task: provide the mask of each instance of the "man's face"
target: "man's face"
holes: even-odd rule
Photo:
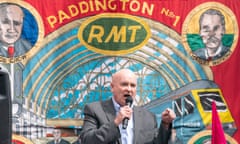
[[[224,28],[221,24],[221,21],[220,16],[216,15],[214,15],[204,14],[202,21],[200,30],[200,34],[202,38],[203,42],[208,49],[213,49],[217,50],[221,43],[222,36],[225,32],[224,33]]]
[[[134,99],[136,95],[137,79],[135,75],[133,73],[127,72],[122,71],[113,77],[113,80],[111,84],[112,92],[117,103],[122,106],[127,105],[125,104],[126,96],[124,95],[129,95],[133,97],[133,99]]]
[[[20,38],[22,29],[23,19],[23,13],[20,7],[13,5],[8,5],[6,9],[6,13],[1,13],[0,16],[0,40],[4,43],[9,45],[14,43]]]
[[[58,129],[54,129],[53,132],[54,139],[57,140],[61,138],[61,131]]]

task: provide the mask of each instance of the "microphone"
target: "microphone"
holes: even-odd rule
[[[126,106],[127,104],[130,108],[131,107],[133,100],[131,96],[129,95],[124,95],[127,97],[125,101],[126,102]],[[122,128],[125,129],[126,129],[128,125],[128,121],[129,119],[128,118],[124,118],[122,122]]]

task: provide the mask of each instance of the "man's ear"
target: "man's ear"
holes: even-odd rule
[[[111,91],[112,93],[113,91],[114,85],[112,84],[114,83],[110,83]]]

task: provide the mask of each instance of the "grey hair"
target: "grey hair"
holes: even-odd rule
[[[200,19],[199,17],[199,21],[200,29],[201,29],[202,20],[205,14],[212,15],[218,15],[219,16],[221,21],[221,25],[223,26],[224,32],[225,30],[225,18],[223,14],[218,10],[214,9],[209,9],[207,10],[201,14]]]

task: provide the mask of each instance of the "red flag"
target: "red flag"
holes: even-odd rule
[[[215,144],[227,144],[226,139],[224,134],[224,130],[223,130],[221,122],[219,118],[217,110],[215,101],[213,101],[212,106],[212,142],[210,143]]]

